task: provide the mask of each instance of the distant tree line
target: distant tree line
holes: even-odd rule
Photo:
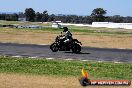
[[[14,13],[15,14],[10,14],[2,13],[4,14],[0,14],[0,20],[15,21],[18,21],[18,14]]]
[[[36,12],[31,8],[26,8],[24,13],[21,12],[17,14],[0,14],[0,20],[15,21],[17,21],[19,17],[20,18],[25,17],[27,21],[36,22],[46,22],[57,21],[61,21],[65,23],[84,23],[91,24],[93,22],[108,22],[123,23],[132,23],[132,17],[130,16],[124,17],[119,15],[109,16],[105,16],[107,13],[107,11],[102,8],[97,8],[92,11],[91,15],[87,16],[83,16],[71,15],[61,15],[63,14],[57,15],[53,14],[49,15],[48,12],[49,11],[43,11],[42,13],[38,12]]]

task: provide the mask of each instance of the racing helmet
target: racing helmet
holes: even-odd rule
[[[63,29],[63,32],[67,32],[68,30],[68,28],[67,27],[63,27],[64,31]]]

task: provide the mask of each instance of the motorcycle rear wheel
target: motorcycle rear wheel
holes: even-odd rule
[[[72,48],[72,52],[75,53],[80,53],[81,51],[81,46],[80,45],[75,43]]]

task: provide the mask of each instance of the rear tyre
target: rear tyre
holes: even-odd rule
[[[56,43],[54,43],[50,45],[50,50],[51,48],[52,52],[57,52],[59,49]]]
[[[72,52],[75,53],[80,53],[81,49],[81,46],[80,45],[75,43],[72,48]]]

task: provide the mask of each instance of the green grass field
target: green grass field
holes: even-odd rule
[[[110,29],[101,29],[103,30],[94,29],[89,27],[85,29],[81,28],[83,29],[79,28],[81,29],[72,28],[68,29],[73,33],[76,33],[74,32],[79,33],[81,34],[79,35],[98,35],[96,36],[101,35],[106,35],[108,36],[113,35],[111,36],[116,35],[114,36],[119,35],[127,35],[131,36],[132,35],[132,31],[130,30],[131,31],[127,30],[123,31],[125,30],[115,30],[117,31]],[[0,30],[17,30],[15,31],[19,30],[28,31],[32,31],[36,32],[34,31],[38,32],[43,31],[41,32],[46,31],[57,33],[59,33],[63,31],[63,29],[55,28],[39,28],[35,29],[34,27],[34,29],[26,28],[20,28],[22,29],[14,28],[0,28]]]
[[[104,34],[106,35],[113,34],[117,34],[115,35],[120,34],[122,34],[120,35],[125,34],[132,34],[132,30],[122,29],[118,29],[104,28],[100,28],[86,27],[72,26],[67,26],[70,30],[72,32],[80,32],[84,34],[90,34],[88,33],[97,34],[102,34],[100,35]],[[51,26],[52,24],[53,23],[48,23],[34,22],[26,22],[12,21],[6,21],[0,20],[0,24],[5,24],[10,25],[8,24],[12,25],[10,24],[26,25],[32,25],[47,26]],[[49,28],[45,27],[47,28],[43,28],[37,29],[39,28],[35,29],[31,29],[25,28],[27,29],[24,28],[20,30],[35,30],[39,31],[37,30],[47,31],[58,32],[63,31],[63,29],[55,28]],[[2,28],[0,28],[0,29],[4,29]],[[13,29],[15,29],[14,27]]]
[[[128,63],[121,63],[103,62],[95,62],[89,61],[91,62],[74,61],[55,60],[37,59],[38,58],[33,59],[29,58],[21,58],[7,57],[1,56],[0,59],[0,73],[12,73],[34,75],[47,75],[64,76],[73,76],[77,77],[81,76],[81,68],[84,67],[86,71],[88,71],[90,77],[94,79],[99,79],[97,78],[106,79],[130,79],[131,81],[132,77],[132,64]]]
[[[34,25],[47,26],[51,26],[51,23],[47,23],[47,24],[40,22],[27,22],[15,21],[8,21],[0,20],[0,24],[9,25],[17,24],[18,25]]]

